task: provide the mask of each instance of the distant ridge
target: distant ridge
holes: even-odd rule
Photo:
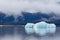
[[[4,13],[0,12],[0,25],[25,25],[27,23],[36,23],[41,21],[45,21],[49,23],[55,23],[56,25],[60,25],[60,19],[58,18],[59,19],[55,18],[57,16],[53,13],[48,14],[40,13],[41,12],[34,13],[22,12],[22,15],[24,16],[19,16],[15,19],[16,18],[12,15],[8,16],[7,17]]]

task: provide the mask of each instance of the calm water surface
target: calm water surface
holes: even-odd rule
[[[52,35],[47,36],[47,35],[42,37],[38,36],[31,34],[33,35],[27,35],[24,28],[24,25],[0,25],[0,40],[60,40],[60,27],[57,27],[56,33]]]

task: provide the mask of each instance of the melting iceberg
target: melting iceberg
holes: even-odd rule
[[[28,34],[35,33],[38,35],[42,36],[47,34],[48,33],[55,33],[56,29],[56,25],[54,24],[50,24],[43,21],[35,24],[31,23],[27,23],[25,26],[25,30]]]

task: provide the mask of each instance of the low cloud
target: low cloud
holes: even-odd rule
[[[60,14],[60,10],[59,12],[60,8],[60,4],[59,3],[60,1],[58,0],[0,0],[0,12],[3,12],[7,15],[16,15],[14,16],[18,15],[22,15],[21,11],[22,12],[28,12],[33,13],[37,12],[46,13],[48,14],[52,12],[56,14]]]

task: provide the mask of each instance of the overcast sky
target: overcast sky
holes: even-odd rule
[[[19,15],[20,14],[21,16],[21,12],[29,12],[33,13],[37,12],[48,13],[46,14],[53,12],[56,14],[60,14],[60,0],[0,0],[0,11],[5,13],[9,15]]]

